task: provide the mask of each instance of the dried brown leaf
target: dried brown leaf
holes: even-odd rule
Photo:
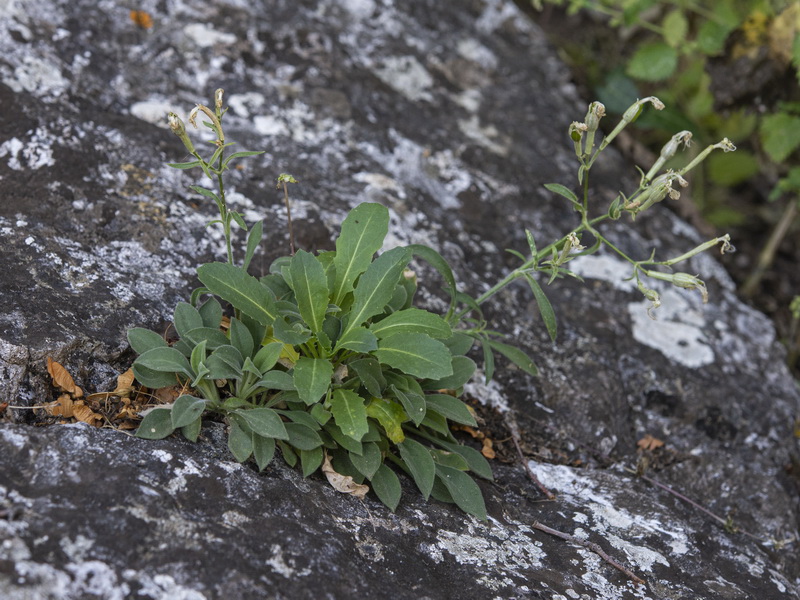
[[[649,434],[647,434],[637,442],[637,446],[642,450],[652,451],[665,445],[665,443],[661,440],[656,438]]]
[[[73,409],[74,403],[71,396],[68,394],[63,394],[56,400],[58,401],[49,404],[44,407],[46,411],[49,415],[67,418],[73,417]]]
[[[493,448],[493,444],[492,440],[488,438],[484,438],[482,445],[481,453],[485,458],[489,459],[493,459],[497,456]]]
[[[79,398],[83,396],[83,392],[80,387],[76,386],[73,378],[62,365],[48,357],[47,360],[47,368],[48,372],[52,378],[54,385],[67,393],[72,394],[75,398]]]
[[[342,493],[350,494],[362,500],[369,490],[369,486],[356,483],[351,476],[342,475],[333,469],[329,456],[325,453],[323,463],[321,469],[325,475],[329,483],[333,488]]]
[[[73,407],[73,415],[77,420],[94,426],[98,426],[98,421],[102,421],[102,416],[96,413],[89,407],[81,403],[76,403]]]
[[[130,369],[118,376],[116,389],[111,394],[121,397],[128,397],[134,390],[133,384],[134,380],[134,375],[132,369]]]

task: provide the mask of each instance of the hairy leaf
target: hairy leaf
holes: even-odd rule
[[[370,480],[382,463],[382,455],[377,443],[367,443],[363,445],[363,452],[361,456],[354,453],[350,454],[350,460],[357,470]]]
[[[424,419],[426,412],[426,403],[425,399],[421,394],[417,394],[413,392],[400,390],[396,385],[391,385],[390,389],[395,398],[400,401],[409,417],[414,424],[418,426]]]
[[[354,327],[346,332],[338,341],[336,346],[336,350],[347,349],[360,353],[369,353],[377,349],[378,345],[376,336],[368,329],[361,327]]]
[[[471,477],[462,471],[442,465],[436,465],[437,478],[444,484],[456,505],[465,512],[474,516],[483,521],[487,520],[485,504],[479,487]]]
[[[239,319],[231,318],[230,323],[230,344],[240,352],[242,358],[252,356],[255,346],[255,342],[249,330]]]
[[[135,435],[139,438],[156,440],[164,438],[171,434],[174,430],[172,423],[170,408],[156,408],[145,415],[139,426]]]
[[[422,387],[427,390],[436,389],[446,389],[455,390],[461,387],[470,380],[476,369],[475,363],[469,357],[463,356],[454,356],[451,363],[452,373],[445,377],[434,381],[426,382]]]
[[[312,450],[322,445],[322,441],[318,433],[312,429],[300,423],[286,423],[285,428],[288,434],[288,442],[295,448],[299,450]]]
[[[402,427],[402,423],[408,419],[407,415],[401,406],[397,403],[377,398],[373,398],[367,406],[367,415],[377,420],[384,429],[388,438],[396,444],[402,442],[405,437]]]
[[[242,375],[243,358],[241,353],[234,347],[230,345],[225,345],[218,348],[206,359],[205,363],[209,371],[209,377],[212,379],[236,379]]]
[[[251,455],[253,451],[253,438],[250,433],[246,431],[239,425],[235,419],[231,419],[228,437],[228,447],[231,452],[238,462],[245,462]]]
[[[425,397],[426,399],[428,410],[432,410],[452,421],[473,427],[477,425],[474,417],[464,402],[452,396],[445,394],[430,394]]]
[[[353,391],[339,388],[334,391],[331,401],[331,411],[337,426],[343,431],[341,432],[359,442],[368,429],[367,413],[363,398]]]
[[[444,344],[423,333],[397,333],[379,341],[379,349],[374,353],[380,362],[410,375],[421,378],[439,379],[453,373],[451,364],[452,360],[451,354]]]
[[[192,374],[189,362],[186,357],[177,350],[169,347],[162,348],[154,348],[145,352],[136,359],[135,364],[155,371],[166,373],[180,373],[192,378]]]
[[[181,301],[176,307],[174,313],[174,323],[175,329],[179,335],[183,338],[189,330],[205,326],[204,325],[202,317],[198,310],[190,304]]]
[[[205,409],[206,403],[204,399],[199,398],[188,395],[183,395],[176,399],[172,407],[171,416],[172,426],[174,430],[189,425],[198,419]]]
[[[376,359],[372,357],[360,359],[348,363],[348,368],[352,368],[361,381],[361,383],[372,396],[379,397],[381,396],[386,385],[386,380],[383,375],[380,365]]]
[[[331,379],[334,371],[332,363],[326,359],[320,359],[300,357],[294,367],[293,376],[294,386],[300,397],[307,405],[311,405],[317,402],[327,391],[331,384]]]
[[[536,279],[527,273],[525,277],[533,293],[540,313],[551,340],[555,341],[557,334],[557,324],[555,314],[550,303]]]
[[[397,475],[388,467],[382,463],[370,480],[372,484],[373,489],[380,500],[394,513],[399,503],[402,492],[401,486]]]
[[[289,269],[291,276],[292,285],[300,314],[313,333],[319,332],[322,328],[328,305],[328,296],[327,279],[322,264],[312,254],[299,249],[291,261]]]
[[[403,442],[398,445],[401,457],[410,471],[415,483],[426,500],[430,495],[434,482],[436,471],[434,461],[427,447],[407,437]]]
[[[381,312],[391,297],[395,287],[405,267],[410,259],[410,254],[406,248],[398,247],[384,253],[373,262],[360,277],[354,293],[354,299],[345,333],[351,329],[359,326],[371,317]]]
[[[539,372],[536,366],[527,354],[518,348],[495,340],[491,340],[487,342],[492,348],[510,360],[521,369],[532,376],[538,376]]]
[[[137,327],[128,330],[127,337],[129,343],[134,351],[138,354],[142,354],[147,351],[154,348],[163,348],[169,346],[161,335],[147,329]]]
[[[237,409],[232,412],[243,420],[253,433],[263,437],[286,440],[290,439],[285,426],[277,412],[269,408],[255,408],[253,409]]]
[[[433,338],[445,339],[451,337],[452,333],[450,327],[447,322],[437,315],[427,311],[415,308],[408,308],[394,313],[378,322],[371,325],[370,330],[379,339],[385,338],[395,333],[417,332],[426,334]]]
[[[350,292],[357,277],[365,271],[371,263],[372,257],[381,247],[388,230],[389,215],[388,210],[384,206],[374,203],[363,203],[352,210],[345,219],[342,225],[341,233],[336,242],[336,254],[333,260],[335,271],[335,280],[332,298],[334,304],[340,305],[346,294]]]
[[[259,470],[259,471],[263,471],[273,458],[275,450],[276,443],[274,438],[267,438],[256,435],[252,437],[253,447],[253,455]]]
[[[197,270],[199,280],[215,294],[260,323],[267,326],[271,325],[277,316],[274,297],[271,290],[240,268],[229,264],[216,262],[202,265]]]

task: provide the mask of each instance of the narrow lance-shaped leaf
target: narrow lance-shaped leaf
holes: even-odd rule
[[[464,511],[484,521],[487,519],[485,504],[480,489],[473,479],[467,474],[462,471],[442,465],[436,465],[437,478],[443,483],[456,505]]]
[[[491,340],[487,342],[492,348],[510,360],[521,369],[532,376],[538,376],[539,372],[532,360],[527,354],[518,348],[495,340]]]
[[[388,210],[384,206],[374,203],[363,203],[351,211],[343,222],[341,233],[336,242],[336,255],[333,262],[336,274],[332,297],[333,303],[339,305],[346,294],[352,290],[356,278],[367,269],[370,264],[372,257],[381,247],[388,230],[389,215]]]
[[[351,329],[359,326],[371,317],[381,312],[391,298],[400,276],[410,259],[410,255],[406,248],[398,247],[384,253],[373,262],[361,276],[354,292],[354,301],[345,333]]]
[[[555,314],[551,305],[538,282],[529,273],[524,275],[533,293],[540,313],[551,340],[555,341],[557,334],[557,326]]]
[[[248,235],[246,251],[243,263],[243,269],[247,270],[254,254],[260,243],[263,235],[263,221],[259,220],[253,225]]]
[[[406,438],[398,447],[401,457],[409,469],[416,484],[426,501],[430,495],[434,483],[436,470],[434,461],[426,447],[412,439]]]
[[[277,312],[273,296],[270,290],[256,279],[248,274],[241,268],[225,263],[217,263],[202,264],[197,270],[200,281],[212,292],[228,302],[263,325],[271,325],[277,316]]]
[[[374,353],[381,363],[396,368],[405,373],[420,378],[438,379],[452,374],[452,357],[449,350],[442,342],[435,340],[423,333],[398,333],[379,341],[379,349]]]
[[[453,334],[447,322],[437,315],[428,311],[415,308],[408,308],[394,313],[378,322],[371,325],[370,330],[380,339],[396,333],[418,332],[426,334],[434,338],[447,339]]]
[[[314,333],[318,332],[322,329],[323,323],[328,306],[328,296],[327,279],[322,264],[311,254],[299,249],[292,259],[289,267],[291,280],[299,311],[304,321]]]
[[[582,207],[576,195],[570,190],[564,186],[560,184],[556,183],[548,183],[543,186],[550,191],[560,195],[570,201],[574,205],[579,208],[583,208]]]
[[[457,289],[455,278],[451,268],[447,262],[438,252],[427,246],[416,244],[407,246],[413,255],[421,258],[427,262],[437,270],[445,280],[451,297],[451,303],[448,312],[448,316],[452,313],[455,308]]]

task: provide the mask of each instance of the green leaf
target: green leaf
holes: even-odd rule
[[[380,500],[394,513],[399,503],[402,492],[400,482],[396,474],[388,467],[383,463],[370,480],[373,489]]]
[[[351,309],[345,334],[351,329],[359,326],[372,316],[379,314],[390,299],[400,277],[410,259],[410,254],[406,248],[398,247],[385,252],[372,263],[361,276],[354,291],[354,301]]]
[[[437,412],[430,410],[428,410],[422,424],[422,426],[426,427],[441,434],[449,439],[454,439],[451,432],[450,433],[449,425],[446,418]]]
[[[453,311],[455,307],[457,288],[455,279],[452,270],[447,262],[438,252],[427,246],[417,244],[413,244],[406,247],[415,256],[423,259],[436,269],[444,279],[451,298],[451,303],[448,311],[448,315]]]
[[[283,349],[283,344],[279,342],[272,342],[260,348],[253,360],[254,365],[261,373],[265,373],[274,367],[278,360]]]
[[[276,445],[274,438],[267,438],[256,435],[252,437],[253,447],[253,455],[257,464],[259,471],[263,471],[273,459]]]
[[[555,341],[557,334],[557,326],[555,314],[550,303],[536,279],[526,273],[525,278],[529,285],[533,293],[540,313],[551,340]]]
[[[230,345],[225,345],[218,348],[206,359],[205,363],[209,371],[209,379],[236,379],[242,376],[243,359],[241,353],[234,347]]]
[[[760,136],[764,149],[773,161],[777,163],[783,163],[800,145],[800,117],[783,112],[764,116],[761,123]]]
[[[456,332],[449,338],[442,340],[442,341],[448,348],[453,356],[459,356],[466,355],[471,349],[475,342],[474,338],[466,334]]]
[[[201,316],[203,326],[218,329],[220,326],[223,315],[223,311],[221,305],[215,298],[211,297],[198,307],[198,311]]]
[[[190,365],[186,357],[174,348],[168,347],[154,348],[145,352],[136,359],[135,364],[155,371],[167,373],[180,373],[192,378]]]
[[[288,442],[295,448],[299,450],[312,450],[322,445],[322,441],[318,433],[305,425],[298,423],[286,423],[285,428],[288,434]]]
[[[319,332],[322,328],[328,305],[328,296],[327,279],[322,264],[311,254],[302,250],[298,250],[292,259],[289,268],[292,284],[300,314],[313,333]]]
[[[492,348],[510,360],[521,369],[532,376],[538,376],[539,372],[536,366],[527,354],[515,347],[495,340],[489,340],[488,343]]]
[[[337,426],[343,431],[341,432],[359,442],[368,429],[367,413],[363,398],[354,392],[346,389],[339,388],[334,390],[330,409]]]
[[[363,444],[344,434],[336,424],[332,422],[328,422],[324,427],[324,429],[333,439],[337,444],[352,454],[363,455]]]
[[[218,328],[198,327],[185,332],[182,340],[191,345],[198,345],[204,341],[209,351],[225,345],[229,345],[230,341]]]
[[[244,157],[259,155],[264,153],[264,151],[239,151],[231,154],[225,158],[222,164],[222,169],[226,169],[228,165],[232,160]]]
[[[190,424],[197,420],[202,414],[206,406],[206,400],[189,395],[182,395],[174,401],[171,413],[171,420],[173,429],[181,428]]]
[[[348,368],[352,368],[360,380],[365,389],[373,396],[380,397],[382,394],[387,382],[383,375],[381,368],[377,360],[371,356],[366,358],[355,360],[347,364]]]
[[[363,452],[361,456],[354,453],[350,453],[350,459],[355,468],[368,479],[372,478],[382,463],[383,458],[380,449],[376,443],[367,443],[363,445]]]
[[[228,438],[228,447],[231,452],[238,462],[244,462],[250,457],[253,452],[253,439],[250,433],[241,428],[235,419],[231,419],[230,424]]]
[[[479,487],[471,477],[462,471],[442,465],[436,465],[436,472],[437,477],[447,489],[456,505],[465,512],[474,516],[486,522],[487,518],[485,504]]]
[[[333,415],[320,404],[316,404],[310,409],[310,414],[315,421],[321,425],[325,425],[329,421],[332,416]]]
[[[475,419],[464,402],[452,396],[445,394],[433,394],[425,396],[428,410],[432,410],[452,421],[474,427],[478,425]]]
[[[320,431],[321,427],[317,421],[310,413],[303,410],[281,410],[275,409],[278,413],[289,418],[293,422],[301,423],[316,431]],[[321,406],[320,404],[315,406]]]
[[[696,39],[697,40],[698,48],[702,53],[708,56],[715,56],[721,54],[724,50],[726,41],[732,29],[730,26],[711,20],[704,20],[699,27]]]
[[[326,359],[319,359],[304,357],[300,357],[294,367],[293,377],[294,386],[302,400],[309,406],[317,402],[328,390],[331,385],[331,380],[334,371],[332,363]]]
[[[240,320],[233,317],[230,321],[230,344],[237,349],[241,355],[242,359],[245,357],[252,357],[255,346],[255,342],[249,330]]]
[[[248,268],[255,252],[261,242],[263,235],[263,221],[259,219],[252,227],[247,237],[247,243],[245,255],[242,268],[246,271]]]
[[[378,398],[373,398],[367,406],[367,415],[377,420],[383,428],[388,438],[396,444],[402,442],[405,437],[402,427],[402,423],[408,419],[408,418],[402,407],[397,403]]]
[[[298,457],[296,453],[288,443],[278,440],[277,443],[280,448],[285,462],[292,468],[297,464]]]
[[[336,275],[332,297],[334,304],[340,305],[346,294],[352,290],[356,278],[366,270],[370,264],[373,256],[381,247],[388,230],[389,216],[388,209],[377,203],[362,203],[351,211],[343,222],[341,233],[336,242],[336,253],[333,263]]]
[[[674,73],[678,63],[678,55],[676,50],[663,42],[652,42],[641,45],[628,62],[626,72],[631,77],[644,81],[654,82],[666,79]]]
[[[135,436],[139,438],[155,440],[164,438],[171,434],[174,430],[172,423],[170,408],[156,408],[146,414],[139,425]]]
[[[488,342],[488,338],[483,340],[481,345],[484,359],[484,367],[485,383],[489,383],[493,378],[495,367],[494,354],[491,347]]]
[[[229,264],[216,262],[202,265],[197,270],[199,280],[215,294],[260,323],[267,326],[271,325],[277,316],[274,297],[269,289],[242,269]]]
[[[285,426],[278,413],[272,409],[268,408],[256,408],[252,409],[235,409],[232,414],[239,416],[255,434],[264,437],[286,440],[290,439]]]
[[[676,8],[668,13],[662,21],[662,26],[664,39],[669,46],[673,48],[678,48],[686,42],[689,24],[682,10]]]
[[[204,327],[203,319],[198,310],[190,304],[181,301],[176,307],[174,313],[174,323],[175,329],[181,338],[185,337],[186,333],[193,329]]]
[[[204,363],[206,356],[206,351],[207,341],[201,341],[192,350],[190,358],[190,364],[195,376],[199,379],[209,372],[205,366]]]
[[[180,382],[175,372],[161,372],[150,369],[134,362],[133,367],[134,376],[139,383],[149,388],[154,389],[176,385]]]
[[[469,469],[477,475],[488,480],[493,480],[493,474],[490,465],[483,455],[477,450],[471,447],[452,442],[438,441],[438,443],[450,451],[458,454],[464,458],[469,467]]]
[[[475,361],[465,356],[456,356],[452,358],[451,366],[452,368],[452,374],[443,378],[437,380],[425,382],[423,388],[427,390],[435,390],[442,389],[457,390],[470,380],[476,369]]]
[[[265,373],[259,381],[257,385],[260,387],[271,390],[281,390],[288,391],[295,390],[293,377],[289,374],[283,371],[277,370],[273,370]]]
[[[182,427],[181,428],[181,432],[185,439],[192,442],[196,442],[199,436],[200,431],[202,426],[202,420],[200,416],[194,421]]]
[[[371,325],[370,330],[379,340],[395,333],[417,332],[426,334],[433,338],[445,339],[451,337],[452,332],[447,322],[437,315],[425,310],[414,308],[408,308],[394,313],[378,322]]]
[[[200,166],[201,162],[198,160],[195,161],[179,163],[167,163],[167,166],[174,168],[183,170],[192,168]]]
[[[582,206],[576,195],[568,188],[563,185],[556,183],[548,183],[543,186],[550,191],[559,195],[569,200],[573,204],[581,208]]]
[[[354,327],[346,332],[338,341],[336,345],[336,350],[347,349],[360,353],[369,353],[377,349],[378,345],[376,336],[371,331],[361,327]]]
[[[428,449],[418,442],[407,437],[403,442],[398,445],[401,457],[410,471],[415,483],[426,500],[430,497],[435,478],[436,470],[434,461]]]
[[[278,316],[273,323],[273,334],[275,338],[289,345],[298,345],[307,342],[311,337],[311,332],[298,322],[291,325],[285,320],[283,316]]]
[[[410,375],[420,378],[440,379],[453,373],[451,364],[452,360],[450,352],[444,344],[423,333],[396,333],[379,341],[379,348],[374,354],[380,362]]]
[[[422,395],[411,392],[400,390],[396,385],[391,385],[390,388],[395,398],[400,401],[412,422],[417,426],[421,424],[424,419],[426,412],[426,404],[425,399]]]
[[[467,462],[460,454],[444,450],[434,449],[430,452],[436,464],[450,467],[462,471],[469,471],[469,466]]]
[[[161,335],[147,329],[136,327],[128,330],[127,335],[128,342],[133,350],[138,354],[142,354],[151,349],[168,347],[168,345]]]
[[[316,471],[322,463],[323,459],[323,451],[321,447],[316,447],[310,450],[300,450],[300,458],[303,477],[307,477]]]

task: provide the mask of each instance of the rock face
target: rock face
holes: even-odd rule
[[[768,320],[739,302],[724,268],[705,255],[683,270],[703,273],[712,298],[706,306],[695,293],[664,289],[659,321],[651,321],[622,264],[606,253],[575,264],[587,283],[561,281],[547,289],[559,318],[559,343],[551,344],[524,288],[511,287],[486,307],[493,324],[534,356],[544,376],[536,380],[504,367],[490,387],[477,382],[470,387],[499,449],[510,449],[504,419],[517,421],[532,470],[559,498],[545,502],[519,465],[496,465],[496,483],[484,485],[491,521],[485,525],[437,502],[426,504],[410,490],[394,515],[369,496],[363,503],[337,494],[316,476],[306,479],[276,461],[263,474],[232,461],[218,426],[209,426],[200,442],[136,440],[116,431],[74,426],[35,428],[20,423],[30,411],[10,408],[0,429],[0,586],[5,598],[334,598],[394,596],[413,598],[798,598],[796,553],[798,520],[797,449],[793,428],[800,398]],[[222,255],[222,240],[204,230],[215,209],[186,190],[192,177],[163,166],[184,157],[183,145],[164,127],[167,109],[182,113],[221,86],[231,107],[226,129],[240,149],[267,149],[231,175],[233,208],[275,226],[253,264],[254,273],[288,250],[282,199],[274,178],[286,170],[302,182],[292,190],[297,245],[310,250],[330,248],[340,219],[358,201],[380,201],[392,210],[392,242],[431,244],[450,260],[465,289],[477,294],[515,264],[504,248],[526,249],[525,227],[547,242],[575,226],[575,212],[540,186],[547,181],[575,185],[567,125],[585,114],[562,65],[511,2],[332,2],[141,2],[152,24],[111,2],[35,0],[6,6],[0,15],[0,156],[3,312],[0,333],[0,399],[18,407],[51,399],[44,358],[59,360],[90,390],[101,390],[133,360],[123,334],[131,326],[161,327],[195,284],[194,267]],[[605,233],[630,252],[644,258],[655,245],[661,258],[682,254],[700,241],[696,233],[659,206],[630,225],[620,220]],[[592,194],[603,207],[627,182],[628,169],[609,151]],[[535,521],[596,544],[648,582],[639,587],[591,551],[532,528]],[[627,471],[649,460],[648,477],[671,487],[748,534],[730,532],[699,509]],[[440,305],[436,275],[419,267],[428,306]],[[636,450],[647,434],[665,442],[664,447]]]

